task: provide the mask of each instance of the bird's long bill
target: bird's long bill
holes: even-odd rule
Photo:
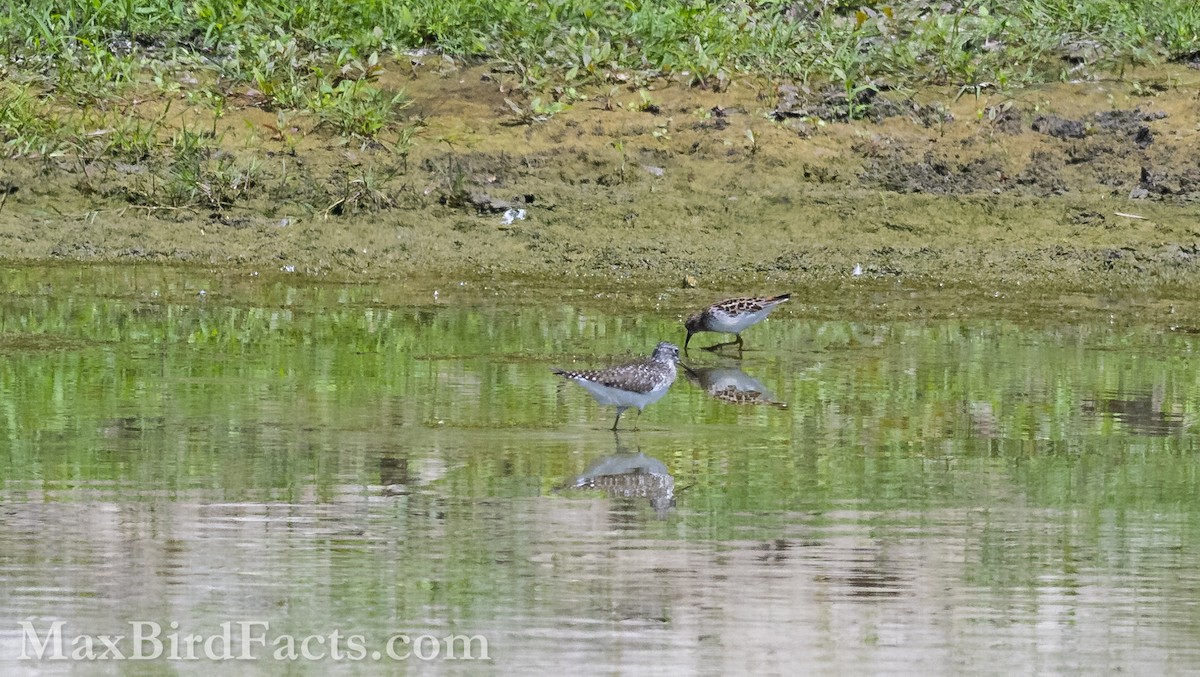
[[[690,341],[690,339],[693,335],[695,333],[689,330],[686,337],[684,345],[684,350],[686,354],[688,344]]]

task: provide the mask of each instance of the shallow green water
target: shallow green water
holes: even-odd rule
[[[782,312],[744,334],[749,348],[742,360],[693,352],[689,363],[717,385],[762,385],[775,404],[729,404],[683,378],[640,418],[641,431],[607,432],[613,414],[548,369],[646,353],[660,339],[683,340],[678,318],[695,303],[691,292],[639,296],[621,313],[612,294],[572,289],[565,297],[504,285],[422,286],[317,285],[295,278],[139,268],[5,269],[0,307],[0,674],[212,674],[212,661],[21,661],[34,651],[27,626],[43,637],[60,620],[65,655],[76,635],[125,635],[117,648],[134,653],[132,622],[158,623],[164,643],[172,632],[211,638],[232,622],[231,653],[257,659],[221,663],[221,674],[562,673],[794,673],[1017,674],[1184,673],[1200,668],[1200,471],[1195,433],[1200,396],[1200,338],[1136,323],[1020,323],[981,316],[948,320],[847,322],[808,306]],[[438,646],[439,660],[393,659],[384,652],[389,636],[421,639],[424,656],[449,634],[486,637],[488,661],[443,660],[455,647]],[[309,659],[276,660],[279,643],[314,636]],[[241,646],[240,624],[255,623],[268,646]],[[364,656],[346,645],[349,635],[361,635]],[[332,657],[335,631],[343,661]]]

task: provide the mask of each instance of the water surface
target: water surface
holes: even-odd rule
[[[58,620],[64,635],[127,635],[134,621],[210,638],[226,623],[267,623],[266,638],[324,636],[320,660],[275,660],[272,646],[252,648],[256,660],[222,662],[222,674],[518,673],[835,674],[1181,674],[1200,669],[1200,466],[1195,457],[1200,368],[1196,335],[1135,321],[1014,321],[982,315],[950,319],[853,321],[794,308],[747,332],[743,358],[693,351],[694,382],[683,378],[640,418],[640,431],[608,432],[614,413],[548,371],[551,366],[600,364],[647,353],[659,339],[683,339],[679,316],[694,303],[683,291],[643,297],[625,308],[614,294],[575,289],[568,296],[482,282],[438,288],[321,284],[296,278],[130,267],[4,271],[0,318],[0,673],[8,674],[212,674],[212,661],[26,661],[25,620],[43,634]],[[488,660],[421,660],[371,656],[396,634],[437,638],[458,634],[486,637]],[[365,639],[362,660],[329,657],[334,631]]]

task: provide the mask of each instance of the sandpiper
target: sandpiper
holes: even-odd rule
[[[675,506],[674,479],[666,465],[659,459],[646,456],[640,450],[636,453],[621,452],[601,458],[591,463],[584,472],[556,489],[556,491],[581,489],[590,490],[599,490],[614,498],[646,498],[661,518],[665,517],[671,507]]]
[[[786,293],[770,297],[745,297],[733,298],[717,302],[687,318],[685,325],[687,332],[684,349],[686,350],[693,334],[701,332],[730,333],[735,335],[735,340],[706,347],[705,350],[713,350],[729,345],[736,344],[740,350],[744,344],[740,333],[763,319],[777,306],[790,298],[790,294]]]
[[[637,407],[639,419],[643,408],[663,397],[677,376],[676,365],[679,359],[679,348],[672,343],[659,342],[651,356],[643,360],[602,369],[584,370],[577,371],[573,370],[553,369],[554,373],[575,381],[588,390],[601,405],[616,405],[617,413],[612,430],[616,431],[622,412],[631,407]]]
[[[683,364],[688,380],[697,385],[713,398],[730,404],[765,405],[786,409],[788,405],[784,402],[778,401],[761,382],[740,369],[732,366],[716,367],[689,367]]]

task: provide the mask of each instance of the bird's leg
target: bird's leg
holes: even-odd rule
[[[713,351],[717,350],[724,347],[731,345],[740,344],[740,335],[735,335],[737,336],[737,340],[720,343],[705,347],[704,350]]]
[[[620,419],[623,412],[627,407],[618,407],[615,421],[613,426],[611,429],[613,432],[617,431],[617,427]]]
[[[635,423],[633,429],[636,432],[638,429],[638,423],[640,420],[640,415],[643,409],[639,408],[637,409],[638,413],[636,417],[635,418]]]

